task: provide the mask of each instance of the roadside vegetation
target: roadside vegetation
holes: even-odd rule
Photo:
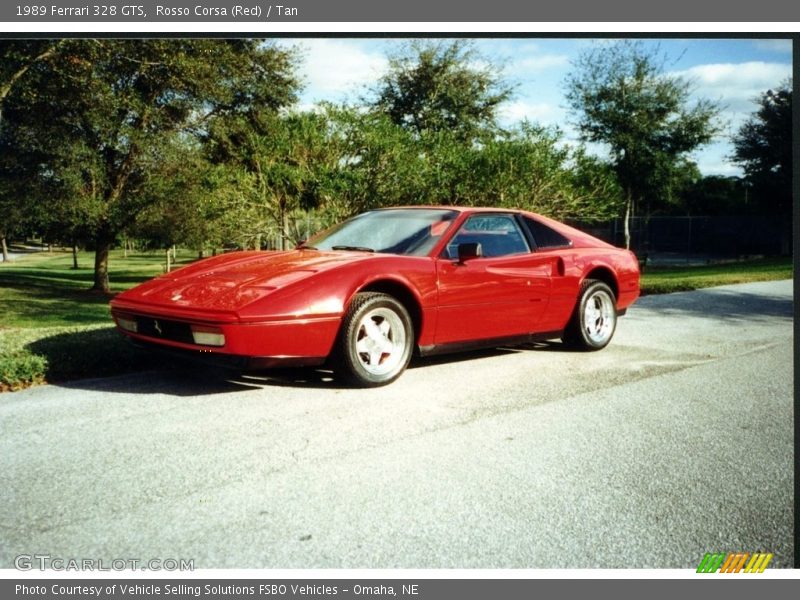
[[[93,254],[86,252],[78,253],[79,269],[72,269],[73,253],[61,252],[42,252],[25,256],[13,262],[0,264],[0,391],[17,390],[33,384],[116,374],[156,367],[157,360],[128,343],[116,332],[111,321],[107,295],[87,292],[93,281]],[[163,272],[165,268],[164,256],[156,253],[132,254],[125,258],[122,251],[111,252],[111,290],[118,292]],[[177,266],[197,257],[178,251]]]
[[[765,258],[742,262],[734,262],[701,266],[671,267],[647,267],[642,274],[641,285],[642,295],[671,293],[732,284],[788,279],[793,278],[793,265],[791,257],[778,257],[774,258]]]
[[[71,269],[73,254],[65,252],[42,252],[26,256],[12,263],[0,263],[0,391],[18,390],[34,384],[104,376],[164,367],[163,358],[152,356],[129,343],[112,327],[107,295],[87,292],[94,276],[90,266],[94,257],[89,253],[78,253],[79,269]],[[792,278],[791,258],[772,258],[745,262],[694,267],[648,268],[642,278],[642,294],[659,294],[727,284]],[[165,268],[164,256],[156,253],[131,254],[126,258],[121,251],[114,250],[110,256],[112,292],[118,292],[163,272]],[[178,250],[176,264],[180,266],[197,258],[196,254]]]

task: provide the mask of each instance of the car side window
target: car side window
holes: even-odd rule
[[[478,214],[470,217],[448,244],[446,251],[448,258],[454,259],[458,257],[458,245],[464,243],[480,243],[483,257],[498,257],[530,252],[529,246],[513,215],[501,214]]]
[[[561,248],[571,246],[571,241],[566,237],[550,227],[534,219],[528,217],[524,217],[525,222],[531,233],[535,244],[538,249],[542,249]]]

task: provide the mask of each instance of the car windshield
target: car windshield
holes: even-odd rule
[[[385,209],[367,212],[342,223],[310,239],[306,245],[320,250],[345,250],[375,252],[417,256],[423,256],[429,253],[457,216],[457,212],[444,209]]]

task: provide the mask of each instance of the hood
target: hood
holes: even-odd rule
[[[164,307],[227,312],[235,311],[278,289],[341,265],[369,259],[374,255],[349,252],[323,252],[307,249],[282,252],[235,252],[199,261],[170,273],[155,278],[118,295],[117,300]]]

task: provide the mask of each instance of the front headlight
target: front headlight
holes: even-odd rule
[[[116,321],[119,327],[124,330],[135,333],[138,331],[137,321],[131,316],[116,315]]]
[[[215,327],[191,325],[191,329],[194,343],[200,345],[215,346],[220,347],[225,345],[225,336],[221,329]]]

